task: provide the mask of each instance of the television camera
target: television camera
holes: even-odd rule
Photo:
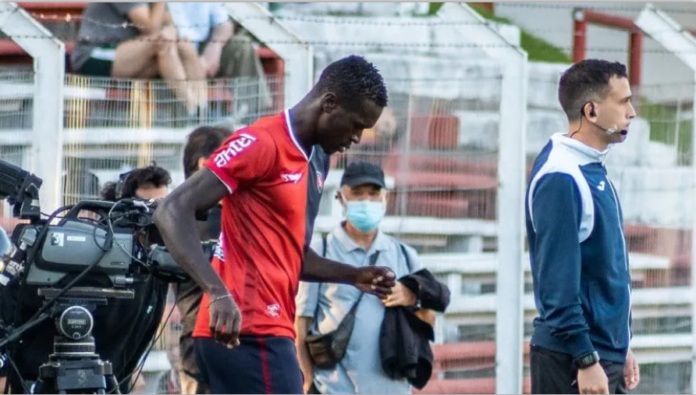
[[[156,276],[167,282],[176,282],[188,279],[187,275],[171,258],[152,219],[157,202],[132,199],[125,199],[115,202],[85,200],[59,209],[42,219],[39,196],[42,179],[16,166],[0,160],[0,201],[6,199],[13,208],[13,216],[26,222],[16,226],[11,237],[10,252],[4,255],[4,266],[0,274],[0,297],[3,301],[2,309],[12,309],[18,305],[31,306],[35,311],[28,320],[16,320],[17,315],[4,311],[1,317],[15,316],[11,323],[3,322],[4,337],[0,338],[0,350],[11,349],[24,333],[50,318],[54,319],[58,334],[54,339],[54,351],[39,369],[39,377],[31,393],[118,393],[118,382],[113,375],[111,362],[101,360],[96,352],[94,339],[91,334],[94,323],[93,311],[99,306],[108,305],[108,299],[134,299],[133,284],[143,281],[149,276]],[[212,253],[214,242],[201,245],[205,252]]]

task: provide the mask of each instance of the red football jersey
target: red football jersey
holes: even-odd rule
[[[241,335],[294,337],[295,299],[304,253],[306,225],[308,158],[296,140],[289,119],[289,113],[263,118],[253,124],[234,133],[210,158],[205,164],[231,191],[224,199],[222,205],[220,248],[212,263],[239,307],[242,315]],[[209,327],[209,295],[203,294],[193,337],[212,337]]]

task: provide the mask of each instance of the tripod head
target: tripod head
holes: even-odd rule
[[[47,304],[51,300],[57,298],[50,310],[55,322],[59,335],[54,337],[54,352],[49,357],[49,361],[39,367],[39,379],[33,393],[106,393],[106,391],[118,391],[118,382],[114,376],[111,362],[102,361],[96,351],[95,339],[91,335],[94,324],[93,311],[99,306],[108,304],[108,298],[131,299],[135,296],[133,290],[121,290],[84,287],[75,287],[60,295],[61,290],[50,288],[39,289],[39,295],[45,299]]]
[[[134,291],[86,287],[75,287],[66,291],[53,288],[42,288],[37,291],[45,305],[50,304],[50,308],[40,315],[15,330],[7,331],[11,333],[0,342],[0,348],[21,337],[23,333],[50,318],[54,318],[58,334],[54,339],[54,352],[49,355],[48,361],[39,367],[39,377],[32,392],[36,394],[65,393],[104,393],[108,391],[118,393],[118,382],[114,376],[111,362],[102,361],[96,350],[95,340],[91,335],[94,324],[93,313],[98,306],[108,305],[108,298],[123,299],[134,299]]]

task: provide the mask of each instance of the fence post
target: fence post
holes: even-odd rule
[[[65,54],[65,45],[50,33],[45,27],[35,20],[15,3],[0,3],[0,30],[20,46],[34,59],[33,128],[29,158],[30,170],[43,179],[43,184],[39,194],[43,212],[51,212],[60,206],[62,191],[63,121],[63,97]]]
[[[527,77],[527,55],[525,51],[509,42],[493,28],[489,27],[484,19],[464,3],[446,3],[437,13],[441,19],[466,22],[470,24],[480,24],[481,28],[473,39],[490,58],[498,60],[503,72],[500,107],[498,170],[499,185],[497,203],[498,212],[497,219],[498,250],[496,316],[496,393],[519,394],[523,389],[524,301],[524,241],[525,237],[524,220],[524,197],[526,170]]]

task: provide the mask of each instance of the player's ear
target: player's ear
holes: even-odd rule
[[[322,108],[323,112],[327,113],[331,113],[333,111],[338,107],[336,95],[334,93],[330,92],[326,92],[322,97]]]

